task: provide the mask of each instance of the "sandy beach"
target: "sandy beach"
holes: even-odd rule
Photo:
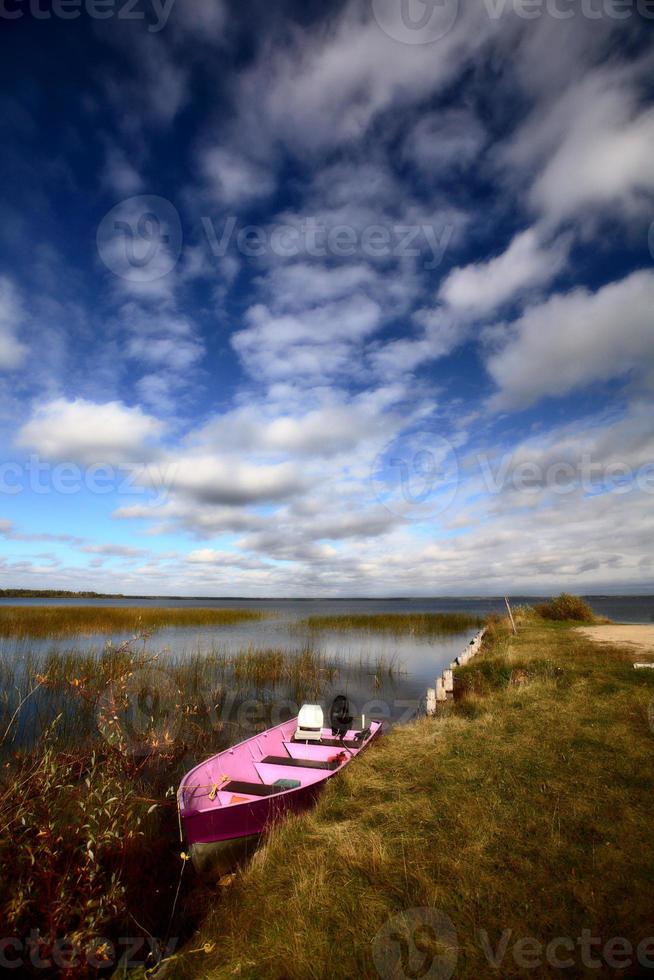
[[[617,625],[613,624],[578,628],[578,632],[582,633],[587,637],[599,642],[627,644],[631,645],[643,652],[654,654],[654,625]]]

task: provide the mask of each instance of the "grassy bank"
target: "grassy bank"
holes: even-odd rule
[[[434,955],[445,957],[441,977],[560,976],[562,961],[568,975],[641,976],[647,949],[654,967],[654,944],[636,952],[639,943],[653,935],[654,844],[651,831],[654,672],[632,670],[633,654],[624,648],[599,646],[575,632],[570,622],[546,621],[532,614],[519,616],[519,635],[512,638],[504,622],[490,625],[480,656],[458,673],[458,700],[435,719],[425,719],[395,731],[331,783],[313,813],[289,820],[236,878],[181,956],[172,962],[169,976],[194,978],[298,978],[423,976]],[[395,915],[427,907],[452,920],[453,934],[437,919],[437,930],[414,933],[415,919],[389,921]],[[624,937],[633,948],[612,944],[614,937]],[[547,946],[561,936],[563,944]]]
[[[150,632],[169,627],[185,627],[233,625],[241,622],[263,618],[264,614],[258,611],[243,609],[131,607],[95,606],[31,606],[0,606],[0,637],[13,638],[57,638],[83,635],[133,632]]]
[[[458,633],[482,625],[482,618],[462,613],[414,613],[408,614],[390,613],[360,614],[321,616],[312,616],[301,621],[301,625],[313,630],[336,630],[340,631],[359,630],[421,636],[439,636]]]

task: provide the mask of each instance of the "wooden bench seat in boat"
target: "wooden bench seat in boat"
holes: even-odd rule
[[[281,786],[277,786],[261,783],[255,783],[236,780],[232,780],[220,787],[221,791],[233,792],[237,794],[240,793],[265,797],[284,792],[285,787]]]
[[[297,759],[289,757],[275,756],[271,755],[261,759],[261,763],[265,763],[282,766],[287,766],[299,768],[304,768],[328,770],[334,770],[339,768],[340,763],[337,761],[331,762],[306,759]]]

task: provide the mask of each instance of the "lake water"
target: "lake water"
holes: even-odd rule
[[[329,616],[356,613],[408,613],[458,611],[482,616],[494,611],[504,613],[504,598],[443,598],[429,599],[273,600],[231,599],[141,598],[70,600],[2,600],[2,604],[243,608],[261,610],[266,614],[264,618],[229,626],[158,630],[148,641],[147,650],[178,658],[195,653],[205,654],[215,650],[221,653],[234,654],[245,649],[281,649],[299,652],[309,644],[317,652],[344,665],[334,681],[325,683],[322,699],[326,704],[337,693],[346,692],[355,711],[395,721],[408,719],[422,710],[425,693],[445,667],[463,650],[476,630],[471,629],[457,635],[440,638],[401,636],[363,631],[307,631],[299,622],[311,615]],[[29,654],[40,656],[53,651],[100,651],[110,637],[94,636],[51,641],[0,641],[0,655],[19,664]],[[622,623],[654,623],[654,596],[597,596],[588,598],[594,612]],[[241,692],[242,696],[289,700],[294,692],[287,690]],[[393,673],[365,668],[381,659],[394,665]],[[537,601],[534,597],[513,596],[510,601],[516,606]],[[117,634],[110,639],[117,644],[126,636]]]

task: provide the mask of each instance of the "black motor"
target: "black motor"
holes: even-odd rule
[[[344,737],[352,724],[353,718],[351,714],[348,700],[346,696],[342,695],[337,695],[333,701],[330,710],[330,719],[332,736]]]

